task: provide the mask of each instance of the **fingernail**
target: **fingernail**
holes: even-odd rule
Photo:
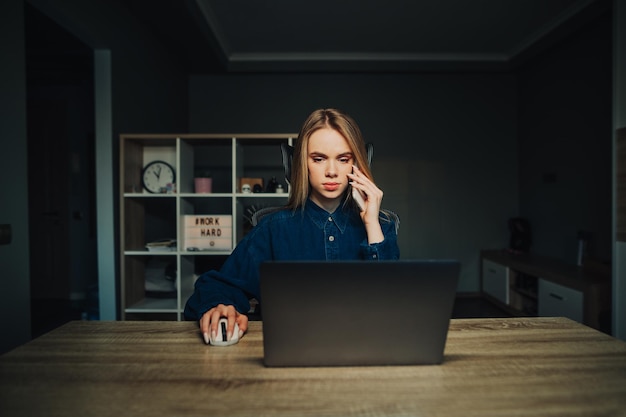
[[[227,339],[229,342],[232,338],[232,332],[227,332]]]
[[[241,330],[239,330],[238,335],[239,335],[239,339],[241,339],[243,335],[244,332]]]
[[[211,338],[215,340],[217,337],[217,335],[216,331],[211,331]]]
[[[203,333],[203,339],[204,337],[205,344],[209,344],[210,343],[209,334],[206,332]]]

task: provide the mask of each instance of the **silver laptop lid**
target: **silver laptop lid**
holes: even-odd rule
[[[460,267],[458,261],[444,260],[402,260],[398,261],[287,261],[262,263],[260,271],[261,297],[261,310],[263,319],[264,363],[268,366],[342,366],[436,364],[441,363],[454,302]]]

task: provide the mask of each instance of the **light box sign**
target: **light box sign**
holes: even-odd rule
[[[183,233],[185,250],[190,251],[232,250],[232,215],[210,214],[204,215],[184,215],[184,224]]]

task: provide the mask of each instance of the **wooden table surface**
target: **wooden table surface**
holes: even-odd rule
[[[262,322],[252,322],[248,334],[236,345],[227,348],[206,346],[201,341],[196,324],[191,322],[71,322],[0,357],[0,416],[15,416],[234,416],[298,415],[315,416],[391,415],[408,416],[626,416],[626,343],[567,319],[557,318],[514,318],[510,319],[452,319],[443,364],[431,366],[311,368],[265,368],[262,363]]]

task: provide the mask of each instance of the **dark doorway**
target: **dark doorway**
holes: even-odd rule
[[[27,85],[27,117],[30,265],[32,336],[36,337],[70,320],[84,318],[89,314],[88,295],[97,290],[96,227],[94,155],[94,82],[93,51],[54,21],[25,2],[26,79]]]

